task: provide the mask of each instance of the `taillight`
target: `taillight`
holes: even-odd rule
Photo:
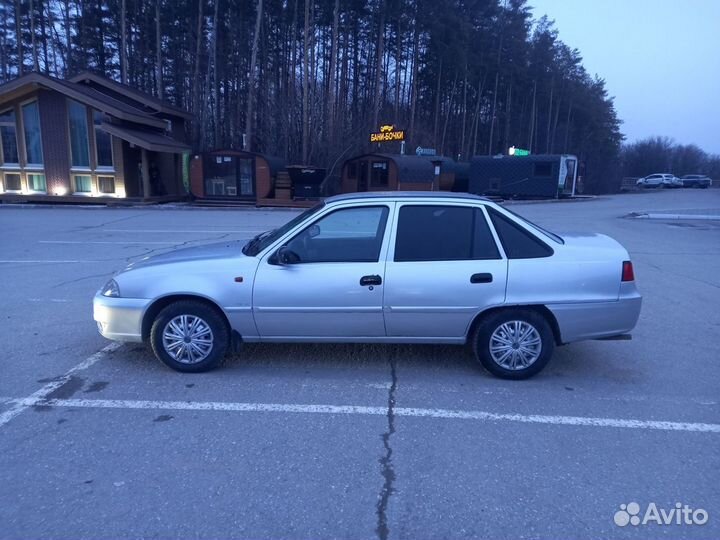
[[[634,281],[634,273],[633,266],[631,261],[623,261],[622,270],[622,282]]]

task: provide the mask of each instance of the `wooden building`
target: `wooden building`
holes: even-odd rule
[[[4,201],[107,202],[117,198],[150,201],[174,200],[187,195],[184,179],[190,148],[186,141],[186,123],[192,118],[188,113],[133,88],[90,73],[81,74],[67,81],[33,72],[20,77],[0,86],[0,198]]]
[[[283,178],[288,176],[284,173],[285,163],[283,159],[252,152],[233,150],[217,150],[193,156],[190,168],[190,182],[192,195],[198,199],[228,203],[255,203],[268,199],[273,199],[278,195],[283,199],[290,199],[290,190],[284,191]],[[280,185],[276,184],[280,175]]]
[[[345,161],[341,169],[341,189],[343,193],[371,191],[453,191],[457,177],[461,175],[467,175],[467,166],[444,156],[423,156],[376,153],[371,153],[354,157]],[[436,167],[440,167],[437,175]]]

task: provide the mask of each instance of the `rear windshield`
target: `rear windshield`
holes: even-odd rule
[[[525,224],[548,237],[552,240],[559,244],[565,244],[564,240],[558,235],[549,231],[546,229],[528,220],[522,216],[504,206],[503,205],[503,210],[504,210],[520,220]]]

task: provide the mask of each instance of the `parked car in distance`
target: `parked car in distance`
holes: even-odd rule
[[[681,179],[673,175],[664,175],[663,182],[663,186],[661,187],[668,188],[680,188],[684,186]]]
[[[684,175],[681,179],[683,187],[704,188],[709,188],[712,184],[712,180],[708,177],[704,175],[694,174],[690,174],[688,175]]]
[[[644,187],[648,188],[653,187],[657,188],[666,187],[680,187],[681,185],[674,175],[667,173],[655,173],[639,179],[635,182],[638,187]]]
[[[589,339],[626,338],[638,321],[641,303],[628,253],[618,242],[602,234],[553,234],[483,197],[437,192],[356,193],[331,197],[278,228],[258,235],[248,242],[229,242],[188,248],[141,259],[113,277],[94,297],[94,318],[102,335],[116,341],[149,342],[157,358],[178,371],[199,372],[219,366],[227,352],[242,342],[342,342],[471,344],[478,362],[496,376],[518,380],[538,373],[548,362],[556,345]]]

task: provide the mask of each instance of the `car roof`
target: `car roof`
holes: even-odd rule
[[[385,199],[390,200],[411,199],[434,200],[439,200],[474,201],[491,202],[489,198],[467,193],[445,192],[439,191],[383,191],[379,192],[362,192],[350,193],[332,196],[325,199],[325,203],[329,203],[353,200],[372,200]]]

